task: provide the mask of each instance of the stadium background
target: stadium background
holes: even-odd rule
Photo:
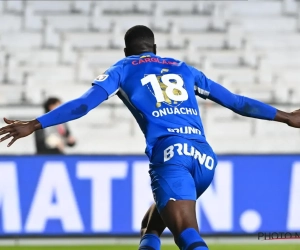
[[[47,97],[55,95],[65,101],[78,97],[90,86],[91,81],[123,56],[123,37],[126,30],[135,24],[143,24],[152,28],[155,33],[159,55],[181,59],[200,69],[209,77],[225,86],[234,92],[267,102],[282,110],[291,111],[299,108],[300,33],[300,3],[294,0],[225,1],[22,1],[0,0],[0,116],[12,119],[31,119],[43,113],[41,104]],[[66,156],[36,156],[33,136],[21,140],[8,150],[5,144],[0,144],[0,244],[37,244],[42,238],[53,237],[47,243],[54,243],[57,238],[72,236],[71,243],[83,236],[81,242],[98,244],[128,242],[136,245],[138,232],[141,218],[152,200],[147,171],[147,160],[144,154],[144,138],[134,120],[118,98],[114,97],[81,119],[71,122],[70,126],[78,142],[75,148],[69,149]],[[280,124],[240,117],[211,102],[198,99],[208,140],[219,156],[219,164],[213,184],[197,204],[200,229],[209,242],[221,244],[235,237],[239,243],[247,236],[245,249],[269,249],[268,246],[250,245],[258,242],[257,232],[300,232],[300,162],[300,131]],[[300,245],[294,245],[284,249],[299,249]],[[118,245],[116,249],[127,249]],[[166,237],[167,242],[173,239]]]

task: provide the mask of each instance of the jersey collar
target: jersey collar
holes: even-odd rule
[[[156,55],[152,52],[145,52],[138,55],[140,56],[144,56],[147,55],[154,56]]]

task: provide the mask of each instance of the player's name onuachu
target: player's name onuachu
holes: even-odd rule
[[[198,111],[196,109],[183,107],[179,108],[175,107],[170,107],[172,108],[164,108],[157,110],[156,110],[152,112],[152,116],[157,117],[159,117],[169,115],[176,114],[189,115],[193,115],[197,116],[198,115]]]

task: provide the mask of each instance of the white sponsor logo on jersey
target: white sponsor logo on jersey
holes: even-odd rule
[[[166,129],[170,132],[176,133],[187,134],[197,134],[201,135],[201,131],[199,129],[188,126],[184,126],[186,127],[174,128],[168,128]]]
[[[108,77],[108,75],[104,74],[99,75],[96,79],[96,81],[103,81],[107,79]]]
[[[194,159],[198,159],[200,165],[204,165],[207,169],[212,170],[213,170],[215,164],[214,161],[213,157],[210,156],[206,154],[200,152],[192,146],[190,146],[186,143],[182,144],[181,143],[177,143],[175,144],[170,146],[164,150],[164,162],[165,162],[173,158],[175,154],[179,155],[180,156],[184,156],[182,155],[193,157]]]

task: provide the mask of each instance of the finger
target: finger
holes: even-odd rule
[[[0,135],[3,135],[9,133],[5,130],[1,131],[0,129]]]
[[[5,123],[10,124],[14,123],[16,121],[10,120],[4,117],[3,119]]]
[[[0,129],[0,135],[6,134],[9,133],[15,132],[15,128],[12,126],[7,126]]]
[[[9,134],[5,136],[0,139],[0,142],[2,142],[8,139],[14,135],[11,134]]]
[[[7,146],[8,147],[10,147],[14,142],[20,138],[19,135],[18,137],[14,137]]]

